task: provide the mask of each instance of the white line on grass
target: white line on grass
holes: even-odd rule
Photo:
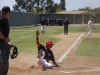
[[[27,36],[19,37],[22,38],[33,36],[31,35]]]
[[[84,37],[84,33],[89,29],[85,29],[87,30],[81,34],[76,40],[70,48],[59,58],[57,62],[62,62],[63,60],[71,50],[80,39],[83,35]]]
[[[37,31],[35,30],[9,30],[12,31],[20,31],[18,32],[23,31]]]
[[[12,31],[20,31],[18,32],[23,31],[37,31],[35,30],[9,30]],[[48,31],[57,31],[55,30],[45,30]],[[40,29],[39,31],[41,31]]]

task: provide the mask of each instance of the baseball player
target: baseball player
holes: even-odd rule
[[[37,60],[36,61],[39,66],[43,66],[43,70],[44,70],[49,67],[51,68],[52,66],[52,64],[47,62],[45,59],[45,47],[41,44],[39,42],[39,38],[38,40],[39,35],[39,31],[37,29],[36,34],[36,42],[38,47],[38,51]]]
[[[41,26],[41,31],[42,35],[45,34],[45,28],[46,22],[44,18],[44,16],[40,22]]]
[[[56,62],[54,56],[54,55],[51,49],[52,48],[54,44],[53,45],[52,41],[47,41],[46,44],[46,53],[45,58],[48,63],[50,60],[57,66],[55,67],[59,67],[59,66]]]
[[[93,27],[93,22],[91,17],[90,20],[88,22],[88,30],[89,28],[88,36],[91,36],[92,31]]]

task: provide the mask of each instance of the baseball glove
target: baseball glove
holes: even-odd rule
[[[36,35],[39,35],[40,34],[38,30],[36,31]]]

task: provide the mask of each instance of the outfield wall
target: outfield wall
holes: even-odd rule
[[[94,14],[96,15],[90,14],[40,14],[40,19],[43,17],[47,19],[47,18],[52,19],[60,19],[65,20],[63,19],[68,18],[69,22],[72,24],[87,24],[89,19],[92,17],[93,18],[93,22],[96,23],[100,23],[100,14]]]
[[[9,19],[10,26],[21,26],[25,25],[23,26],[28,25],[32,25],[39,24],[39,23],[43,16],[45,19],[53,20],[58,19],[58,20],[62,20],[62,22],[65,18],[69,18],[68,19],[71,25],[72,24],[87,24],[89,19],[90,19],[91,16],[93,18],[93,22],[96,23],[100,23],[100,14],[93,14],[95,15],[89,14],[37,14],[31,13],[17,12],[11,12],[11,15]],[[48,23],[51,25],[58,25],[58,23]]]
[[[38,23],[39,21],[40,14],[39,16],[39,14],[29,13],[15,12],[11,12],[10,19],[9,17],[9,22],[11,26],[16,26],[29,25],[33,25]]]

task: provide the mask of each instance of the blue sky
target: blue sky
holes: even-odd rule
[[[95,8],[100,7],[100,0],[66,0],[66,6],[67,10],[76,10],[80,8],[91,7],[92,9]],[[5,5],[10,7],[12,11],[13,7],[14,3],[15,5],[15,0],[0,0],[0,11],[2,7],[5,6]],[[54,0],[55,3],[60,3],[60,0]]]

